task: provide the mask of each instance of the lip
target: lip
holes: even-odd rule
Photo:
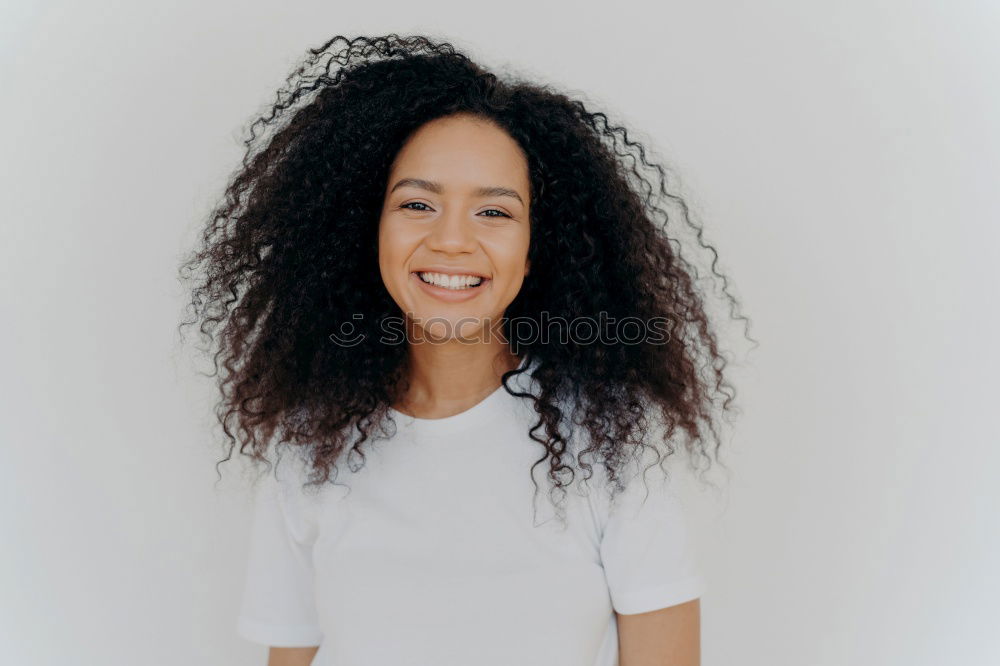
[[[455,267],[430,266],[415,269],[411,272],[427,272],[440,273],[450,275],[470,275],[480,277],[484,279],[489,279],[489,275],[479,271],[466,269]]]
[[[462,302],[470,300],[481,294],[488,286],[491,282],[491,280],[480,275],[484,279],[479,286],[461,290],[454,290],[429,284],[420,279],[417,274],[418,270],[410,273],[410,280],[416,284],[416,286],[432,297],[442,301],[451,302]],[[445,272],[439,270],[430,269],[418,271],[421,272]],[[460,275],[464,274],[477,275],[476,273],[465,273],[453,272],[448,274]]]

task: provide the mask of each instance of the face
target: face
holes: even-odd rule
[[[379,223],[378,252],[380,271],[386,288],[409,320],[412,331],[429,340],[478,339],[488,324],[496,330],[503,313],[516,296],[529,269],[529,181],[527,161],[517,142],[492,123],[463,114],[433,120],[416,131],[399,152],[390,170]]]

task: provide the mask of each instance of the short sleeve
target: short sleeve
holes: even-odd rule
[[[610,504],[601,537],[600,553],[614,610],[621,614],[636,614],[668,607],[699,598],[704,592],[704,581],[698,561],[698,553],[680,500],[660,467],[655,465],[644,472],[636,470],[626,482],[626,487]]]
[[[255,489],[246,573],[242,602],[237,624],[237,634],[251,642],[280,647],[307,647],[320,645],[323,635],[319,625],[315,601],[312,545],[316,535],[315,522],[309,513],[308,498],[301,491],[300,475],[295,473],[302,465],[297,461],[290,465],[282,458],[260,480]]]

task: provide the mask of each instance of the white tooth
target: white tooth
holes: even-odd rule
[[[473,285],[477,285],[483,281],[481,277],[469,275],[451,275],[436,273],[422,273],[423,278],[427,281],[444,288],[455,289],[462,289],[471,287]]]

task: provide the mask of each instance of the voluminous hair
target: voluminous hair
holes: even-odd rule
[[[250,124],[244,157],[200,236],[200,246],[182,263],[181,279],[194,281],[187,325],[195,324],[211,349],[222,397],[215,410],[227,439],[226,462],[234,451],[264,463],[274,441],[308,455],[314,485],[336,478],[340,460],[364,462],[365,443],[392,423],[390,410],[407,376],[407,344],[384,344],[382,322],[401,313],[381,281],[377,253],[377,229],[390,165],[409,135],[432,119],[465,112],[507,131],[525,152],[530,175],[531,271],[505,316],[512,319],[604,317],[670,321],[666,343],[582,342],[510,338],[511,349],[530,360],[540,391],[522,398],[532,401],[538,419],[528,435],[539,444],[539,457],[530,471],[547,460],[552,491],[563,494],[579,470],[589,477],[596,461],[620,491],[623,464],[652,447],[659,463],[683,445],[695,465],[719,456],[718,416],[733,410],[734,396],[696,262],[682,255],[682,249],[708,250],[712,255],[709,283],[720,282],[732,316],[745,320],[716,265],[717,252],[706,242],[683,197],[667,191],[667,170],[604,114],[546,85],[496,76],[444,41],[394,35],[378,37],[336,37],[308,53],[266,113]],[[329,337],[349,321],[365,339],[354,347],[335,344]],[[578,430],[587,444],[575,453],[571,441]]]

